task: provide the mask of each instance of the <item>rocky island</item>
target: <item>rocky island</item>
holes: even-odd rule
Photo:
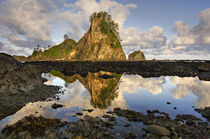
[[[132,60],[130,61],[135,60],[136,61],[141,60],[145,60],[145,56],[144,53],[139,50],[140,51],[136,51],[130,54],[129,53],[128,60]]]
[[[14,56],[17,60],[24,61],[53,61],[57,60],[62,61],[60,60],[67,61],[72,61],[91,60],[95,61],[108,60],[126,60],[126,57],[124,52],[120,43],[118,29],[118,24],[116,23],[112,20],[110,14],[109,16],[107,12],[101,12],[97,13],[93,13],[90,18],[91,25],[89,29],[81,39],[77,42],[75,40],[66,38],[63,43],[62,43],[42,52],[42,50],[34,50],[33,54],[32,55],[27,57],[21,56]]]

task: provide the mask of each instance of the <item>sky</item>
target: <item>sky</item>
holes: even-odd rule
[[[64,40],[63,36],[67,33],[69,37],[78,41],[90,27],[89,17],[93,12],[106,11],[112,16],[113,20],[119,24],[121,43],[126,54],[127,55],[133,51],[140,50],[144,52],[147,59],[197,59],[210,60],[210,0],[43,0],[0,0],[0,52],[4,52],[13,55],[30,55],[38,44],[41,46],[55,45],[60,43]]]

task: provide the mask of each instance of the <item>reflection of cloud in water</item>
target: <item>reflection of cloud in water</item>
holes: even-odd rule
[[[210,106],[210,82],[208,81],[201,81],[197,78],[199,77],[183,77],[185,78],[177,77],[169,77],[172,83],[176,84],[176,88],[173,89],[172,92],[174,94],[174,98],[179,99],[183,98],[185,96],[189,94],[187,93],[192,93],[196,95],[198,98],[196,105],[199,107],[203,107]]]
[[[152,93],[152,94],[157,95],[155,94],[160,94],[162,91],[162,86],[164,83],[165,82],[165,78],[164,77],[154,78],[144,78],[138,75],[123,75],[121,78],[122,83],[121,81],[119,88],[120,88],[120,90],[130,93],[136,93],[139,88],[145,89]]]

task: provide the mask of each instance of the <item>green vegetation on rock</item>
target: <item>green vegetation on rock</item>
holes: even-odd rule
[[[40,55],[42,52],[43,51],[39,50],[37,51],[33,51],[32,56],[33,57]]]
[[[41,53],[40,57],[45,58],[43,57],[58,58],[62,58],[66,56],[72,48],[76,45],[76,41],[72,39],[66,39],[64,42],[51,48],[48,50],[46,50],[42,53]]]
[[[104,105],[105,106],[107,100],[113,100],[110,98],[112,98],[116,87],[122,75],[120,74],[112,73],[111,77],[112,76],[114,76],[114,78],[110,80],[108,86],[101,89],[101,92],[99,97],[100,97]],[[111,103],[111,101],[107,101],[110,103]],[[110,105],[109,103],[108,105]]]
[[[76,81],[77,79],[77,75],[76,74],[72,76],[66,76],[62,73],[60,71],[52,70],[51,69],[50,74],[51,74],[60,78],[64,80],[65,81],[67,82],[65,83],[72,83]]]
[[[102,17],[103,19],[101,21],[100,26],[99,24],[101,32],[107,35],[110,41],[110,44],[112,48],[118,48],[122,47],[119,41],[119,35],[118,28],[118,24],[116,23],[112,20],[111,21],[111,16],[109,15],[105,12],[103,13],[102,11],[102,16],[96,16],[98,17]],[[100,13],[97,14],[101,15]]]

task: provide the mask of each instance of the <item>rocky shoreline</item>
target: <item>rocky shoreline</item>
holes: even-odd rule
[[[146,115],[141,113],[126,109],[115,108],[113,112],[107,112],[107,114],[102,117],[94,117],[86,115],[82,118],[75,122],[63,122],[58,119],[47,119],[43,117],[39,117],[29,116],[24,118],[13,125],[7,126],[3,129],[1,135],[0,133],[0,138],[21,138],[25,139],[34,138],[57,138],[61,139],[76,138],[91,138],[95,139],[100,138],[124,138],[128,139],[137,138],[149,138],[147,139],[156,138],[167,139],[190,138],[194,139],[201,138],[210,138],[210,126],[208,123],[201,120],[191,115],[178,115],[174,120],[170,118],[169,114],[155,110],[152,111],[148,110]],[[122,133],[116,132],[115,127],[118,121],[116,119],[119,117],[125,117],[128,121],[124,123],[124,128],[130,129],[132,123],[129,122],[143,123],[145,126],[145,128],[142,127],[142,134],[138,134],[141,132],[126,132]],[[156,116],[157,113],[160,116]]]
[[[20,62],[15,60],[13,57],[6,54],[0,54],[0,107],[0,120],[9,115],[13,114],[20,109],[26,104],[30,102],[34,102],[38,101],[45,100],[50,97],[53,97],[54,95],[59,93],[59,87],[43,85],[45,84],[42,83],[46,80],[41,77],[41,73],[38,67],[30,65],[25,65]]]
[[[168,76],[192,77],[198,76],[200,78],[198,79],[209,81],[210,79],[210,61],[157,61],[153,60],[155,61],[42,61],[30,62],[26,62],[25,65],[34,65],[40,67],[43,72],[49,72],[50,70],[54,70],[59,71],[66,75],[66,76],[70,76],[75,74],[79,74],[84,77],[88,76],[88,72],[89,72],[93,73],[101,71],[114,72],[120,74],[136,74],[140,75],[145,78],[151,77]]]

